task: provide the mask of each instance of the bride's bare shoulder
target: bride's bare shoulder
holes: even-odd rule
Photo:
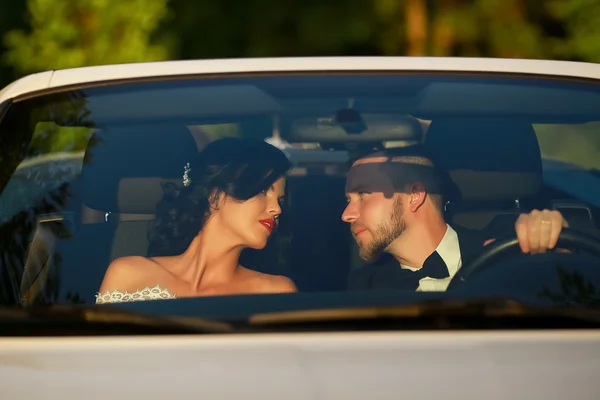
[[[105,274],[100,290],[102,292],[109,290],[135,290],[139,289],[139,285],[144,285],[148,279],[156,276],[160,274],[162,269],[157,262],[145,257],[137,256],[129,256],[116,259],[109,265]]]
[[[246,269],[247,273],[257,285],[258,292],[269,293],[282,293],[297,292],[298,290],[294,282],[288,277],[281,275],[272,275]]]
[[[298,290],[294,282],[289,278],[284,276],[278,275],[266,275],[265,283],[264,288],[267,292],[274,293],[284,293],[297,292]]]

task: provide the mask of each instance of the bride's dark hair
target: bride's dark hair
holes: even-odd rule
[[[275,181],[284,176],[292,166],[283,152],[277,148],[261,140],[233,138],[226,138],[209,143],[199,154],[196,160],[191,160],[189,164],[190,170],[186,175],[189,180],[184,186],[184,171],[182,167],[182,182],[178,184],[168,183],[163,186],[164,194],[156,209],[156,218],[150,237],[148,256],[157,256],[174,255],[183,253],[203,227],[210,215],[212,194],[223,193],[238,200],[247,200],[271,187]]]

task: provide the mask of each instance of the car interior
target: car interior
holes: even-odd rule
[[[262,272],[285,275],[293,279],[300,291],[338,291],[345,290],[348,272],[362,264],[347,225],[340,218],[346,203],[344,190],[345,176],[352,154],[396,145],[423,144],[449,176],[445,209],[448,222],[484,232],[491,238],[511,234],[518,215],[533,208],[560,208],[561,204],[587,213],[565,213],[574,226],[595,226],[596,209],[544,184],[540,148],[531,124],[517,119],[447,117],[434,119],[426,125],[412,116],[369,115],[367,119],[350,109],[338,112],[334,118],[284,119],[278,132],[285,151],[295,166],[288,177],[286,201],[279,231],[263,251],[246,250],[242,259],[244,265]],[[163,185],[181,182],[184,164],[210,139],[183,123],[160,123],[151,125],[119,124],[102,127],[95,132],[85,153],[81,176],[69,184],[61,218],[39,218],[29,246],[19,291],[22,303],[29,304],[72,300],[74,295],[80,302],[93,303],[107,267],[116,258],[133,255],[147,256],[150,231],[155,217],[154,210],[163,193]],[[324,126],[332,133],[315,135],[315,129]]]

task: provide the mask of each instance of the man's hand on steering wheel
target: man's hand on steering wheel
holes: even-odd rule
[[[522,252],[534,254],[543,253],[554,248],[556,246],[558,238],[563,228],[569,228],[568,224],[559,211],[549,210],[546,209],[542,210],[534,210],[527,214],[521,214],[515,224],[515,229],[519,243]],[[487,246],[496,239],[489,239],[483,244]]]
[[[534,254],[543,253],[554,248],[557,244],[558,238],[563,228],[568,228],[568,224],[560,212],[545,209],[541,211],[535,209],[528,214],[521,214],[515,224],[515,228],[520,247],[522,252]]]

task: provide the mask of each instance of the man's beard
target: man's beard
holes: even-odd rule
[[[359,246],[359,254],[361,258],[367,262],[372,262],[377,260],[382,252],[386,250],[391,243],[396,239],[401,236],[406,229],[406,224],[403,215],[403,207],[400,199],[399,198],[394,201],[393,210],[388,221],[384,221],[373,231],[371,231],[373,238],[371,242],[364,246]]]

